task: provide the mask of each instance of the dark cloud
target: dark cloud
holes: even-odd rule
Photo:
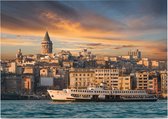
[[[111,47],[111,45],[100,43],[84,43],[80,45],[79,44],[78,48],[82,48],[93,49],[104,49],[108,47]]]
[[[129,45],[121,45],[123,46],[114,47],[114,49],[119,49],[126,48],[137,47],[139,46]]]
[[[162,47],[158,50],[161,52],[165,52],[166,54],[167,50],[167,47]]]
[[[126,24],[111,18],[111,19],[105,16],[95,13],[91,11],[92,12],[84,12],[82,16],[81,14],[81,17],[80,22],[83,27],[89,30],[92,29],[101,30],[99,29],[106,31],[116,31],[125,30],[126,26],[127,26]]]
[[[115,0],[111,1],[102,1],[101,3],[105,5],[107,7],[112,8],[120,13],[127,15],[128,17],[133,15],[138,16],[144,16],[148,15],[156,17],[166,15],[167,13],[167,0],[123,0],[125,1],[121,0]]]
[[[89,44],[85,44],[88,46],[102,46],[102,43],[87,43]]]
[[[40,16],[42,13],[46,12],[51,12],[60,16],[64,18],[74,20],[78,19],[78,15],[76,11],[72,8],[64,5],[57,1],[48,1],[50,2],[44,1],[12,1],[14,2],[8,1],[2,1],[1,4],[1,13],[2,27],[9,28],[15,28],[20,29],[18,28],[27,29],[42,29],[48,27],[53,27],[51,23],[51,21],[47,21],[46,17],[42,19]]]
[[[1,9],[2,27],[11,28],[15,28],[19,29],[21,27],[27,29],[43,29],[47,28],[58,29],[56,25],[54,27],[52,23],[58,23],[63,19],[68,19],[69,20],[75,22],[79,22],[82,28],[86,30],[91,30],[89,31],[95,30],[104,32],[130,30],[130,31],[139,30],[141,31],[153,29],[166,29],[166,0],[126,0],[124,1],[118,0],[116,1],[99,1],[91,2],[96,4],[90,5],[90,1],[72,2],[76,4],[67,3],[66,5],[64,1],[12,1],[14,2],[8,1],[2,1]],[[142,20],[143,25],[138,25],[134,24],[134,26],[129,26],[124,20],[130,17],[132,19],[136,18],[140,18],[143,16],[148,16],[152,19],[145,20],[147,21]],[[51,12],[59,17],[63,18],[61,19],[56,19],[52,20],[44,17],[40,17],[41,13],[46,13]],[[99,8],[105,9],[107,7],[107,11],[115,11],[114,14],[106,14],[106,10],[102,15]],[[114,19],[109,16],[125,16],[125,19]],[[76,7],[84,5],[85,3],[85,7],[80,9],[80,8],[76,9]],[[159,15],[165,17],[160,19]],[[151,16],[154,17],[155,18],[151,18]]]
[[[97,39],[104,40],[115,40],[113,41],[120,40],[124,40],[120,38],[107,37],[105,37],[99,36],[101,37],[91,36],[87,36],[83,38]]]

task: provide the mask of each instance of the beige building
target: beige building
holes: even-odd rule
[[[27,93],[32,93],[34,88],[34,77],[31,75],[27,75],[29,76],[23,76],[22,81],[22,91],[23,91]]]
[[[148,81],[148,86],[147,84],[148,87],[147,88],[150,92],[155,93],[157,94],[158,92],[158,84],[157,77],[151,77]]]
[[[167,79],[168,81],[167,76],[167,71],[162,71],[160,72],[161,80],[161,92],[163,97],[167,97],[168,96],[167,89],[168,88],[167,85]]]
[[[159,62],[154,60],[152,61],[151,62],[151,66],[154,67],[158,67],[159,66]]]
[[[20,93],[21,89],[21,80],[22,80],[21,76],[7,76],[9,77],[5,77],[4,81],[5,93]]]
[[[119,70],[117,69],[102,69],[104,68],[100,69],[96,68],[98,69],[94,69],[95,73],[95,78],[96,84],[100,85],[101,82],[105,82],[107,84],[107,88],[110,89],[118,89],[118,84]]]
[[[143,71],[141,72],[136,72],[136,79],[137,85],[137,89],[147,89],[148,85],[149,76],[149,72]]]
[[[94,71],[93,71],[89,69],[73,69],[75,70],[71,70],[69,73],[70,81],[70,87],[73,88],[87,88],[88,86],[93,85],[94,79],[95,81],[95,76]]]
[[[132,85],[130,76],[119,76],[118,83],[118,89],[123,90],[131,90],[131,85]]]
[[[16,62],[11,62],[9,68],[9,72],[12,73],[16,73],[17,67],[17,66]]]
[[[150,62],[149,62],[148,58],[142,58],[142,60],[138,61],[137,64],[146,66],[146,67],[150,66]]]

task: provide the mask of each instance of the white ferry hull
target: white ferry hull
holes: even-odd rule
[[[75,100],[74,97],[73,98],[70,94],[66,93],[62,92],[64,91],[52,90],[47,90],[50,96],[53,101],[74,101]]]
[[[75,92],[71,92],[69,88],[68,90],[61,90],[63,91],[57,90],[48,90],[48,92],[50,96],[53,101],[77,101],[84,102],[88,101],[105,102],[122,102],[127,101],[125,102],[132,101],[157,101],[157,98],[155,97],[151,97],[145,94],[143,96],[141,95],[135,94],[137,95],[126,94],[124,95],[120,94],[122,95],[116,94],[100,94],[90,93],[82,92],[84,93],[79,92],[81,93]],[[84,97],[79,97],[82,96]]]

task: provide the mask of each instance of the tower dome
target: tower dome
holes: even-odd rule
[[[42,39],[41,46],[41,53],[43,54],[47,54],[52,53],[52,45],[53,45],[51,40],[50,39],[48,32],[46,32],[46,33],[43,40]]]

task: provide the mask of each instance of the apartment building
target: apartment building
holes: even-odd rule
[[[95,75],[95,79],[96,83],[100,85],[101,82],[105,82],[107,84],[107,88],[110,89],[118,89],[118,83],[119,73],[119,69],[107,69],[99,68],[101,69],[96,68],[95,70],[94,68]]]
[[[147,89],[151,92],[154,93],[158,94],[158,82],[157,77],[150,77],[148,81]]]
[[[136,85],[137,89],[141,90],[142,89],[147,89],[148,87],[149,73],[150,72],[143,71],[139,71],[141,72],[136,72],[136,77],[137,87]]]
[[[167,79],[168,81],[167,76],[167,71],[165,70],[166,71],[162,71],[160,72],[161,84],[161,92],[163,97],[167,97],[168,96],[167,91],[167,87],[168,89],[167,84]]]
[[[95,74],[93,70],[89,69],[74,69],[69,71],[70,85],[71,88],[76,88],[78,89],[83,88],[87,88],[89,86],[93,85],[95,81]]]
[[[130,76],[119,76],[118,81],[118,89],[123,90],[131,90],[132,83],[131,80]]]

